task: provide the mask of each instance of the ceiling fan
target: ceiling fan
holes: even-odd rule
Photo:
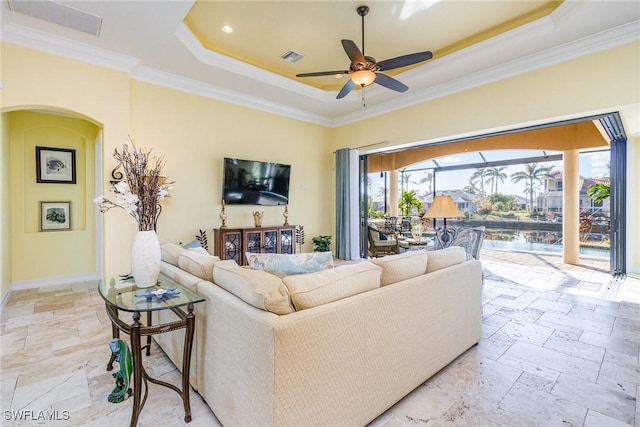
[[[356,85],[364,88],[372,83],[376,83],[389,89],[400,92],[404,92],[408,90],[408,86],[393,78],[381,73],[381,71],[386,71],[411,65],[431,59],[433,56],[432,52],[428,51],[414,53],[393,58],[378,62],[372,57],[364,55],[364,17],[369,13],[369,6],[360,6],[356,9],[362,20],[362,52],[352,40],[344,39],[340,40],[344,49],[351,62],[348,70],[326,71],[297,74],[296,77],[309,77],[348,74],[350,78],[337,95],[337,100],[345,97]]]

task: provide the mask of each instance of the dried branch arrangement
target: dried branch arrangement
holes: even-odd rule
[[[124,180],[114,184],[115,200],[110,200],[103,196],[97,197],[94,201],[102,213],[112,208],[118,207],[123,209],[134,218],[140,231],[154,230],[156,223],[161,211],[160,203],[167,196],[171,183],[166,183],[166,177],[161,175],[165,164],[164,157],[158,157],[151,154],[152,149],[145,149],[137,148],[130,137],[128,143],[123,144],[122,150],[115,149],[113,156],[124,169]]]

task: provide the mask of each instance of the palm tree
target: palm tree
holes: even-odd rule
[[[471,175],[470,181],[471,183],[471,180],[477,180],[477,181],[480,185],[480,194],[483,198],[485,195],[484,186],[485,182],[485,178],[489,175],[487,175],[488,169],[486,168],[477,168],[475,172]]]
[[[610,197],[610,184],[596,183],[598,184],[594,184],[588,188],[587,193],[593,200],[594,202],[599,203],[603,202],[606,199]]]
[[[403,216],[408,216],[410,213],[412,207],[415,207],[419,212],[423,206],[423,202],[418,198],[416,190],[402,191],[399,202],[398,207],[402,213]]]
[[[533,215],[533,206],[534,188],[536,183],[542,183],[543,179],[551,176],[550,173],[554,166],[540,166],[536,163],[528,163],[524,165],[525,170],[511,174],[511,180],[516,183],[524,181],[529,194],[529,201],[530,215]]]
[[[427,190],[425,190],[425,194],[430,194],[432,191],[433,177],[433,173],[428,171],[425,171],[423,177],[419,179],[418,184],[418,185],[422,186],[423,184],[427,184]]]
[[[408,191],[408,187],[410,182],[411,173],[406,173],[401,171],[401,191],[404,191],[406,188]]]
[[[491,193],[498,193],[498,182],[504,182],[507,177],[507,174],[503,172],[506,168],[506,166],[499,167],[495,167],[488,169],[487,174],[491,183]],[[494,188],[495,185],[495,190]]]

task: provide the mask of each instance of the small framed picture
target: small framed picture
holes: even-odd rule
[[[40,226],[40,231],[54,231],[71,230],[70,207],[71,203],[70,201],[60,202],[51,202],[49,201],[45,202],[41,201],[40,204],[41,217]]]
[[[42,147],[36,146],[36,157],[37,183],[57,183],[76,184],[76,179],[75,150],[69,149]]]

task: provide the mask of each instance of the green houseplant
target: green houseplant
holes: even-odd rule
[[[413,190],[403,190],[400,196],[400,200],[398,204],[398,207],[402,213],[403,216],[408,216],[411,212],[412,208],[416,208],[417,212],[421,210],[423,206],[423,202],[419,198],[415,189]]]
[[[320,235],[312,238],[312,242],[314,243],[314,251],[319,252],[325,252],[330,251],[331,240],[332,236],[328,235],[322,236],[324,235]]]

